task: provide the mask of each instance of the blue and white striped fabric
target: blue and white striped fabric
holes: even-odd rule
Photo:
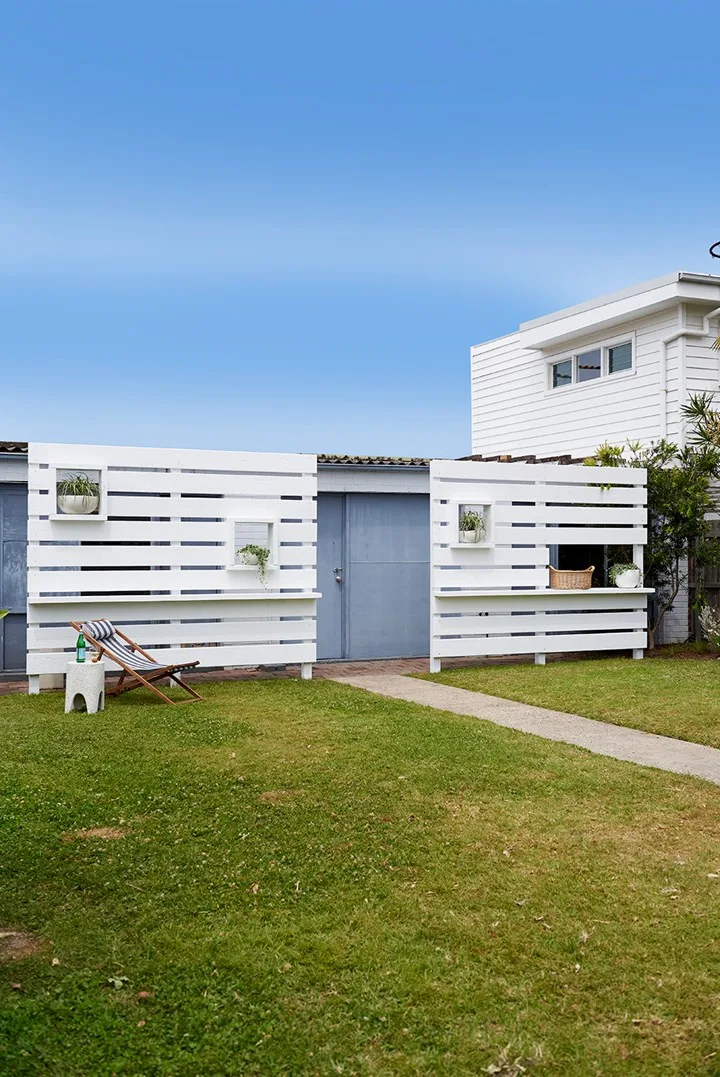
[[[193,668],[195,663],[179,666],[172,663],[162,663],[147,659],[136,651],[132,651],[129,645],[118,635],[112,623],[107,620],[98,620],[82,624],[81,629],[85,635],[97,641],[111,657],[115,658],[122,664],[136,671],[150,671],[164,668],[170,664],[175,669],[182,669]]]

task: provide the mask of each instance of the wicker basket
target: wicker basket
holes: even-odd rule
[[[552,567],[548,566],[550,574],[550,585],[551,589],[564,589],[568,590],[575,589],[580,590],[591,589],[592,577],[595,566],[591,566],[584,570],[559,570]]]

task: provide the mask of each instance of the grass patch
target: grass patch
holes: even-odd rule
[[[2,697],[0,931],[26,933],[38,948],[0,966],[0,1072],[16,1074],[476,1074],[495,1064],[510,1075],[521,1065],[563,1074],[716,1073],[720,1014],[717,986],[720,788],[618,762],[465,718],[382,698],[329,682],[267,681],[205,685],[208,702],[171,710],[134,693],[99,715],[63,714],[60,695]]]
[[[641,661],[619,658],[551,663],[544,667],[525,664],[459,668],[421,677],[454,686],[694,742],[720,748],[720,662],[674,657],[670,660],[660,658]]]

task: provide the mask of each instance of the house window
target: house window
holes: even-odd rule
[[[578,354],[577,359],[577,381],[581,382],[590,381],[601,376],[602,349],[595,349],[584,353]]]
[[[632,346],[630,342],[626,342],[612,346],[608,348],[608,373],[612,374],[618,372],[631,369],[632,365]]]
[[[572,360],[566,360],[552,365],[552,387],[555,388],[572,383],[572,374],[573,364]]]
[[[581,384],[603,378],[607,376],[625,371],[631,371],[633,366],[633,342],[626,340],[600,345],[582,352],[578,352],[549,364],[549,383],[551,390]]]

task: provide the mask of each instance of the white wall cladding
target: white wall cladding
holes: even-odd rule
[[[140,644],[170,662],[199,660],[203,668],[314,662],[316,631],[316,458],[310,455],[33,444],[29,445],[28,610],[28,675],[63,673],[76,637],[68,621],[108,616]],[[100,517],[57,517],[54,469],[78,471],[101,470],[106,491]],[[271,521],[273,551],[264,586],[256,567],[237,564],[235,545],[236,522]]]
[[[573,341],[550,353],[523,347],[523,333],[512,334],[472,348],[472,452],[480,454],[590,455],[602,441],[621,444],[630,438],[648,442],[661,436],[660,340],[678,328],[680,314],[678,306]],[[611,338],[616,339],[634,334],[634,372],[618,374],[564,389],[547,391],[547,362]],[[668,346],[668,382],[667,386],[668,438],[679,437],[678,401],[683,390],[679,359],[680,346],[676,342]],[[696,343],[687,342],[687,347],[694,354]],[[703,357],[702,370],[707,371],[707,359]]]
[[[548,566],[551,545],[633,545],[635,561],[642,567],[642,553],[646,538],[646,474],[645,470],[439,460],[431,463],[432,582],[431,667],[437,669],[443,657],[551,653],[632,648],[638,658],[646,644],[647,590],[623,591],[616,588],[594,588],[588,591],[550,591]],[[457,505],[491,504],[494,527],[493,543],[483,548],[457,542]]]

